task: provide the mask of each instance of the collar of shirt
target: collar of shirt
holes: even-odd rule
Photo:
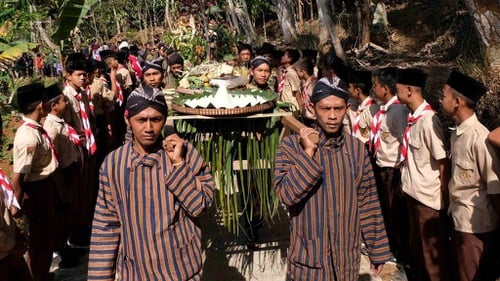
[[[38,127],[42,127],[40,123],[36,122],[36,121],[25,116],[22,116],[22,120],[27,123],[30,123],[37,126]]]
[[[473,115],[468,118],[459,125],[456,128],[456,132],[457,136],[461,135],[462,134],[470,128],[474,126],[478,121],[476,114],[474,113]]]
[[[71,86],[72,85],[67,84],[66,89],[68,89],[69,93],[71,93],[76,99],[76,97],[83,89],[80,88],[78,91]]]
[[[335,137],[328,137],[324,134],[322,130],[318,128],[319,130],[319,147],[336,149],[342,147],[344,143],[344,133],[341,133],[339,136]]]
[[[127,166],[127,167],[132,169],[142,166],[152,167],[157,166],[158,170],[160,168],[159,164],[162,156],[161,155],[161,149],[153,153],[150,153],[144,156],[141,156],[140,153],[135,150],[133,146],[133,141],[132,141],[127,145],[129,145],[129,149],[130,153],[129,162]]]
[[[371,100],[372,101],[374,100],[370,97],[368,97],[364,99],[361,103],[359,107],[359,111],[363,110],[367,108],[367,104],[369,104]]]
[[[419,105],[415,111],[415,112],[409,114],[409,117],[416,117],[420,115],[425,109],[425,107],[426,107],[428,103],[424,100],[421,105]]]
[[[395,103],[398,98],[396,97],[398,96],[393,96],[387,103],[381,106],[381,110],[383,108],[384,110],[388,110],[391,105]]]
[[[318,80],[316,76],[314,75],[310,76],[306,81],[307,84],[313,83],[317,81]]]
[[[271,86],[267,83],[266,83],[265,87],[261,88],[256,84],[254,80],[253,80],[248,84],[254,87],[256,89],[263,90],[261,91],[266,91],[270,90],[274,91]]]
[[[61,118],[55,115],[49,113],[46,118],[46,120],[50,120],[55,122],[64,124],[65,123],[64,119]]]

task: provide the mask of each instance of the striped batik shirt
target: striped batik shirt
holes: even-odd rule
[[[366,244],[372,264],[382,264],[389,260],[391,256],[378,198],[371,162],[363,143],[354,137],[345,133],[337,138],[326,138],[320,131],[320,143],[313,159],[306,154],[300,143],[298,134],[285,137],[277,152],[274,183],[276,191],[281,201],[288,206],[291,220],[290,247],[288,253],[288,265],[287,274],[293,280],[330,280],[349,281],[358,279],[360,259],[360,246],[362,239]]]
[[[101,166],[99,177],[100,182],[92,229],[88,271],[88,280],[174,280],[200,280],[202,266],[201,243],[201,231],[197,217],[211,205],[213,196],[213,182],[208,167],[193,146],[187,143],[185,163],[179,166],[173,167],[164,150],[142,156],[133,149],[133,142],[129,142],[108,155]]]

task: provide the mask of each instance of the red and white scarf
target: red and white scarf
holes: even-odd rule
[[[122,105],[124,101],[123,91],[122,90],[119,82],[117,81],[116,80],[116,85],[118,93],[117,101],[120,107],[121,105],[122,107]]]
[[[83,128],[86,140],[86,147],[90,155],[94,154],[97,148],[96,142],[90,125],[90,121],[86,110],[85,104],[82,98],[82,93],[80,92],[75,96],[79,103],[80,111],[80,117],[82,121]]]
[[[317,81],[317,77],[315,76],[311,76],[303,85],[301,90],[301,94],[304,105],[310,101],[310,97],[308,91],[309,86]]]
[[[354,121],[353,126],[353,133],[352,131],[353,136],[358,137],[359,135],[359,125],[361,118],[361,112],[366,109],[369,109],[370,106],[375,103],[374,99],[368,97],[361,103],[356,112]]]
[[[406,161],[408,153],[410,134],[411,127],[417,123],[419,119],[421,119],[427,112],[432,111],[433,111],[432,107],[426,102],[424,102],[424,107],[422,111],[417,115],[415,116],[409,115],[408,118],[408,122],[403,137],[403,143],[401,147],[401,162],[402,162]]]
[[[117,99],[117,103],[118,101],[119,106],[123,106],[122,105],[124,101],[124,98],[123,91],[119,82],[116,79],[116,85],[118,94]],[[118,70],[124,68],[124,66],[120,64],[119,63]]]
[[[74,128],[67,123],[65,121],[64,125],[68,133],[68,136],[69,140],[77,146],[81,146],[81,144],[80,140],[79,135]]]
[[[46,117],[46,121],[49,120],[51,120],[60,124],[61,125],[63,125],[67,132],[67,136],[71,142],[75,144],[76,146],[80,146],[81,144],[79,136],[75,129],[67,123],[63,119],[51,114],[50,114]]]
[[[56,168],[58,165],[58,160],[54,147],[53,143],[48,134],[43,128],[43,127],[38,124],[33,123],[22,120],[21,122],[21,126],[23,126],[24,125],[37,130],[39,131],[41,135],[44,140],[48,145],[51,151],[52,156],[56,164]]]
[[[0,170],[0,185],[3,195],[6,208],[10,208],[12,205],[19,209],[21,209],[21,207],[17,199],[14,194],[11,183],[5,174],[3,170]]]
[[[278,86],[278,93],[281,95],[285,85],[285,83],[287,71],[286,69],[283,69],[280,78]]]
[[[388,102],[388,104],[381,106],[380,109],[374,117],[372,121],[370,139],[370,150],[375,154],[380,147],[380,131],[382,123],[383,118],[384,118],[387,111],[391,105],[400,103],[398,99],[396,97],[393,102]]]

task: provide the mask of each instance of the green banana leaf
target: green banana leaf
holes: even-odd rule
[[[28,52],[34,49],[39,45],[35,43],[25,42],[16,42],[10,44],[0,43],[0,63],[7,66],[11,65],[12,63],[21,57],[23,53]]]
[[[56,21],[57,28],[52,36],[52,38],[55,42],[59,42],[66,39],[70,36],[70,32],[76,27],[78,26],[83,18],[88,12],[93,5],[99,1],[97,0],[66,0],[61,7],[59,15]]]

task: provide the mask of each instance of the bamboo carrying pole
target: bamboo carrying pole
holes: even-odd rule
[[[307,127],[293,116],[284,116],[281,118],[281,122],[287,127],[296,132],[300,132],[300,129]],[[319,133],[312,133],[308,135],[309,139],[316,144],[319,143]]]

